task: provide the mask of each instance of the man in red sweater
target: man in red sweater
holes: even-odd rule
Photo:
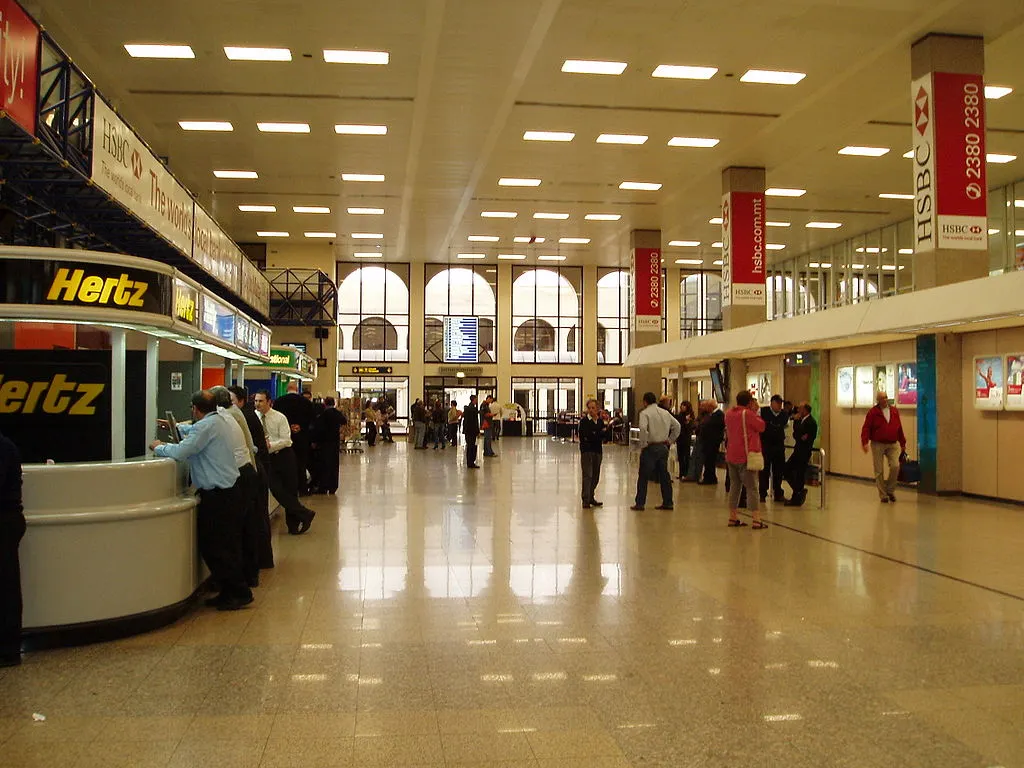
[[[865,419],[861,434],[862,450],[867,453],[870,447],[873,459],[875,480],[881,503],[896,502],[895,489],[898,479],[900,454],[906,449],[906,438],[903,431],[899,413],[896,408],[890,405],[886,392],[878,391],[876,398],[876,405],[870,409]],[[889,467],[889,476],[885,478],[884,465],[887,460]]]

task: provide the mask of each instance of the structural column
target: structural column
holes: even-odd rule
[[[633,230],[630,236],[631,259],[630,300],[629,306],[631,318],[632,344],[633,350],[661,343],[661,320],[663,296],[661,276],[661,230]],[[644,407],[642,399],[646,391],[660,395],[661,383],[661,368],[656,366],[645,366],[632,368],[632,386],[636,417]]]
[[[955,334],[930,334],[917,337],[918,400],[917,409],[918,454],[921,471],[919,490],[928,493],[953,494],[962,491],[963,431],[962,421],[963,395],[961,376],[962,366],[962,336]]]

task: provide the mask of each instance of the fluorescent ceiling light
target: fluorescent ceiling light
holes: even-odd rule
[[[901,248],[897,251],[901,255],[913,255],[915,251],[911,248]]]
[[[323,52],[324,61],[328,63],[358,64],[377,65],[388,65],[390,57],[388,52],[376,51],[348,50],[326,49]]]
[[[304,232],[304,236],[307,238],[336,238],[337,236],[335,232]]]
[[[806,194],[806,190],[795,188],[776,188],[772,187],[765,190],[765,194],[768,196],[787,197],[800,197]]]
[[[529,141],[569,142],[573,140],[576,134],[572,132],[544,131],[536,130],[529,130],[524,132],[523,139]]]
[[[650,138],[646,135],[620,134],[600,134],[595,143],[612,144],[637,145],[643,144]]]
[[[175,59],[195,59],[194,50],[188,45],[141,44],[125,44],[124,48],[131,57],[136,58]]]
[[[199,131],[228,132],[233,131],[233,127],[232,123],[224,121],[179,121],[179,125],[183,130],[190,131]]]
[[[674,264],[681,265],[698,266],[704,263],[704,259],[677,259]]]
[[[517,236],[512,239],[516,243],[537,244],[541,244],[545,242],[545,238],[541,237]]]
[[[471,260],[482,260],[486,258],[486,254],[468,253],[460,253],[456,255],[458,259]]]
[[[750,69],[740,79],[741,82],[787,85],[793,85],[798,83],[806,77],[805,73],[795,72],[766,70]]]
[[[382,215],[386,212],[384,208],[359,207],[347,207],[347,213],[351,215]]]
[[[238,205],[238,210],[244,212],[261,212],[274,213],[277,211],[276,206],[272,205],[242,204]]]
[[[775,221],[767,221],[766,224],[769,227],[778,227],[785,228],[791,226],[791,222]]]
[[[1013,92],[1013,88],[1002,86],[986,85],[984,91],[986,99],[997,100]]]
[[[621,214],[586,214],[584,218],[591,221],[617,221],[622,218]]]
[[[480,215],[485,218],[501,218],[512,219],[517,217],[517,212],[505,211],[483,211]]]
[[[719,249],[723,247],[723,243],[720,241],[716,241],[711,244],[711,248],[715,249]]]
[[[564,237],[559,239],[559,244],[570,244],[583,245],[591,243],[591,238],[574,237]]]
[[[880,157],[886,155],[891,151],[890,148],[880,147],[854,146],[846,146],[838,150],[838,154],[851,156]]]
[[[672,240],[667,244],[671,247],[698,247],[701,245],[701,241],[687,240]]]
[[[677,136],[669,140],[668,146],[677,147],[710,148],[719,144],[720,140],[716,138],[682,137]]]
[[[537,212],[533,214],[533,219],[556,220],[566,220],[570,217],[568,213]]]
[[[500,260],[525,260],[527,255],[520,254],[500,254],[496,257]]]
[[[240,61],[271,61],[286,62],[292,60],[292,55],[290,49],[284,48],[242,47],[225,46],[224,51],[226,56],[229,60]]]
[[[765,247],[769,250],[778,251],[783,250],[787,247],[783,244],[776,244],[770,243]]]
[[[1024,236],[1024,229],[1019,229],[1014,231],[1014,235],[1018,237]]]
[[[909,150],[909,151],[903,154],[902,157],[906,159],[911,159],[915,156],[913,150]]]
[[[881,193],[877,196],[882,199],[905,200],[914,200],[915,196],[912,194],[890,193]]]
[[[644,182],[623,181],[619,186],[620,190],[656,191],[662,189],[662,183]]]
[[[257,231],[257,236],[269,238],[274,237],[288,237],[290,233],[283,231]]]
[[[353,239],[372,239],[379,240],[383,239],[384,235],[380,233],[372,233],[358,232],[350,234]]]
[[[872,254],[887,253],[889,249],[888,248],[870,247],[859,247],[855,249],[855,252],[862,253],[868,253]]]
[[[523,187],[536,187],[541,185],[541,179],[523,178],[503,177],[497,182],[500,186]]]
[[[724,265],[724,261],[720,259],[712,262],[714,266],[722,266]]]
[[[372,174],[350,173],[342,173],[342,181],[361,182],[385,182],[385,174]]]
[[[329,207],[323,206],[293,206],[292,209],[294,213],[315,214],[328,214],[332,211]]]
[[[987,233],[991,236],[999,234],[1001,230],[993,228],[989,228]]]
[[[566,256],[558,255],[541,255],[537,257],[539,261],[558,261],[558,262],[566,260]]]
[[[709,80],[718,72],[718,68],[713,67],[695,66],[673,65],[662,64],[657,66],[652,73],[652,77],[660,78],[702,80]]]
[[[819,229],[837,229],[843,225],[838,222],[812,221],[805,225],[806,228]]]
[[[623,62],[592,60],[573,60],[569,59],[564,61],[560,71],[567,73],[595,74],[608,75],[620,75],[625,71],[627,64]]]
[[[852,269],[857,270],[862,270],[866,268],[865,264],[854,263],[850,265]]]
[[[278,133],[310,133],[310,126],[306,123],[258,122],[257,127],[261,132]]]
[[[335,124],[334,129],[337,134],[352,135],[386,135],[388,131],[387,125],[372,125],[350,124]]]
[[[501,238],[497,236],[471,235],[467,239],[472,242],[498,242]]]
[[[724,220],[720,217],[714,217],[709,219],[708,223],[714,225],[722,225]]]
[[[227,179],[258,179],[258,173],[254,171],[236,170],[214,170],[213,173],[216,178]]]
[[[353,258],[363,259],[378,258],[382,258],[383,254],[379,252],[358,252],[353,254]]]
[[[987,163],[1002,164],[1009,163],[1017,159],[1016,155],[990,153],[986,155]]]
[[[1015,201],[1014,199],[1014,207],[1019,208],[1024,208],[1024,200],[1020,199],[1016,199]]]

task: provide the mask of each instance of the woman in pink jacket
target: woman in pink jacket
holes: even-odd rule
[[[764,529],[768,526],[761,520],[758,502],[758,472],[747,468],[748,455],[751,451],[761,453],[761,435],[766,425],[759,415],[757,402],[748,390],[738,393],[735,406],[725,414],[727,442],[726,458],[730,480],[729,503],[730,516],[728,525],[733,528],[747,525],[738,518],[738,506],[741,488],[745,487],[748,506],[753,516],[752,528],[756,530]]]

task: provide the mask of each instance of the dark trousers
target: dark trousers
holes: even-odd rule
[[[786,465],[786,471],[787,479],[793,491],[792,500],[798,503],[802,503],[806,495],[806,488],[805,490],[807,470],[810,462],[810,455],[802,452],[794,452],[791,456]]]
[[[679,472],[678,476],[681,480],[688,475],[691,449],[691,439],[690,435],[680,436],[676,443],[677,459],[679,467]]]
[[[269,514],[269,467],[260,463],[257,467],[257,498],[256,505],[259,512],[258,545],[258,560],[260,569],[269,569],[274,567],[274,559],[272,543],[272,533]]]
[[[0,656],[16,655],[20,652],[23,608],[20,577],[19,544],[25,532],[25,523],[20,517],[15,520],[0,520]]]
[[[366,434],[367,444],[370,446],[374,446],[378,435],[378,430],[375,423],[367,422],[366,429]]]
[[[668,446],[661,444],[655,444],[646,446],[641,452],[636,497],[636,506],[643,507],[646,503],[648,483],[655,479],[661,484],[662,506],[673,506],[672,480],[667,468],[668,454]]]
[[[285,448],[271,455],[270,471],[268,478],[270,491],[285,510],[286,516],[286,523],[289,531],[295,531],[300,522],[308,522],[311,518],[310,511],[299,501],[296,486],[297,475],[295,468],[296,462],[295,455],[291,448]]]
[[[244,577],[248,582],[258,579],[260,567],[260,552],[262,525],[259,516],[260,479],[257,471],[251,464],[239,469],[240,475],[238,485],[243,497],[244,511],[242,522],[242,568]],[[266,505],[262,514],[266,517]]]
[[[595,497],[594,495],[600,480],[600,473],[603,454],[600,452],[581,452],[582,482],[582,502],[585,504],[593,503]]]
[[[781,445],[777,446],[763,446],[762,451],[765,463],[765,469],[759,472],[759,491],[761,499],[766,499],[770,485],[775,499],[780,499],[784,497],[782,483],[785,476],[785,447]]]
[[[324,492],[333,493],[337,491],[339,483],[339,468],[340,460],[339,455],[340,443],[336,442],[330,443],[326,442],[320,444],[320,464],[318,472],[319,480],[319,489]]]
[[[466,456],[467,466],[475,465],[477,461],[477,434],[465,434],[466,450]]]
[[[453,446],[457,446],[458,442],[458,423],[449,423],[448,426],[448,437],[449,441]]]
[[[245,497],[239,479],[232,488],[203,490],[198,491],[197,524],[199,551],[224,597],[246,599],[251,598],[251,591],[245,581],[243,570],[243,531],[245,515]]]
[[[719,454],[719,442],[707,443],[702,444],[704,455],[703,483],[717,483],[717,466]]]
[[[386,442],[392,443],[394,442],[391,430],[389,421],[385,419],[380,429],[380,433],[382,440]]]
[[[308,489],[308,485],[307,472],[310,468],[310,444],[308,431],[304,429],[296,433],[292,433],[292,448],[294,452],[296,464],[295,470],[297,483],[296,488],[299,495],[305,494]]]

